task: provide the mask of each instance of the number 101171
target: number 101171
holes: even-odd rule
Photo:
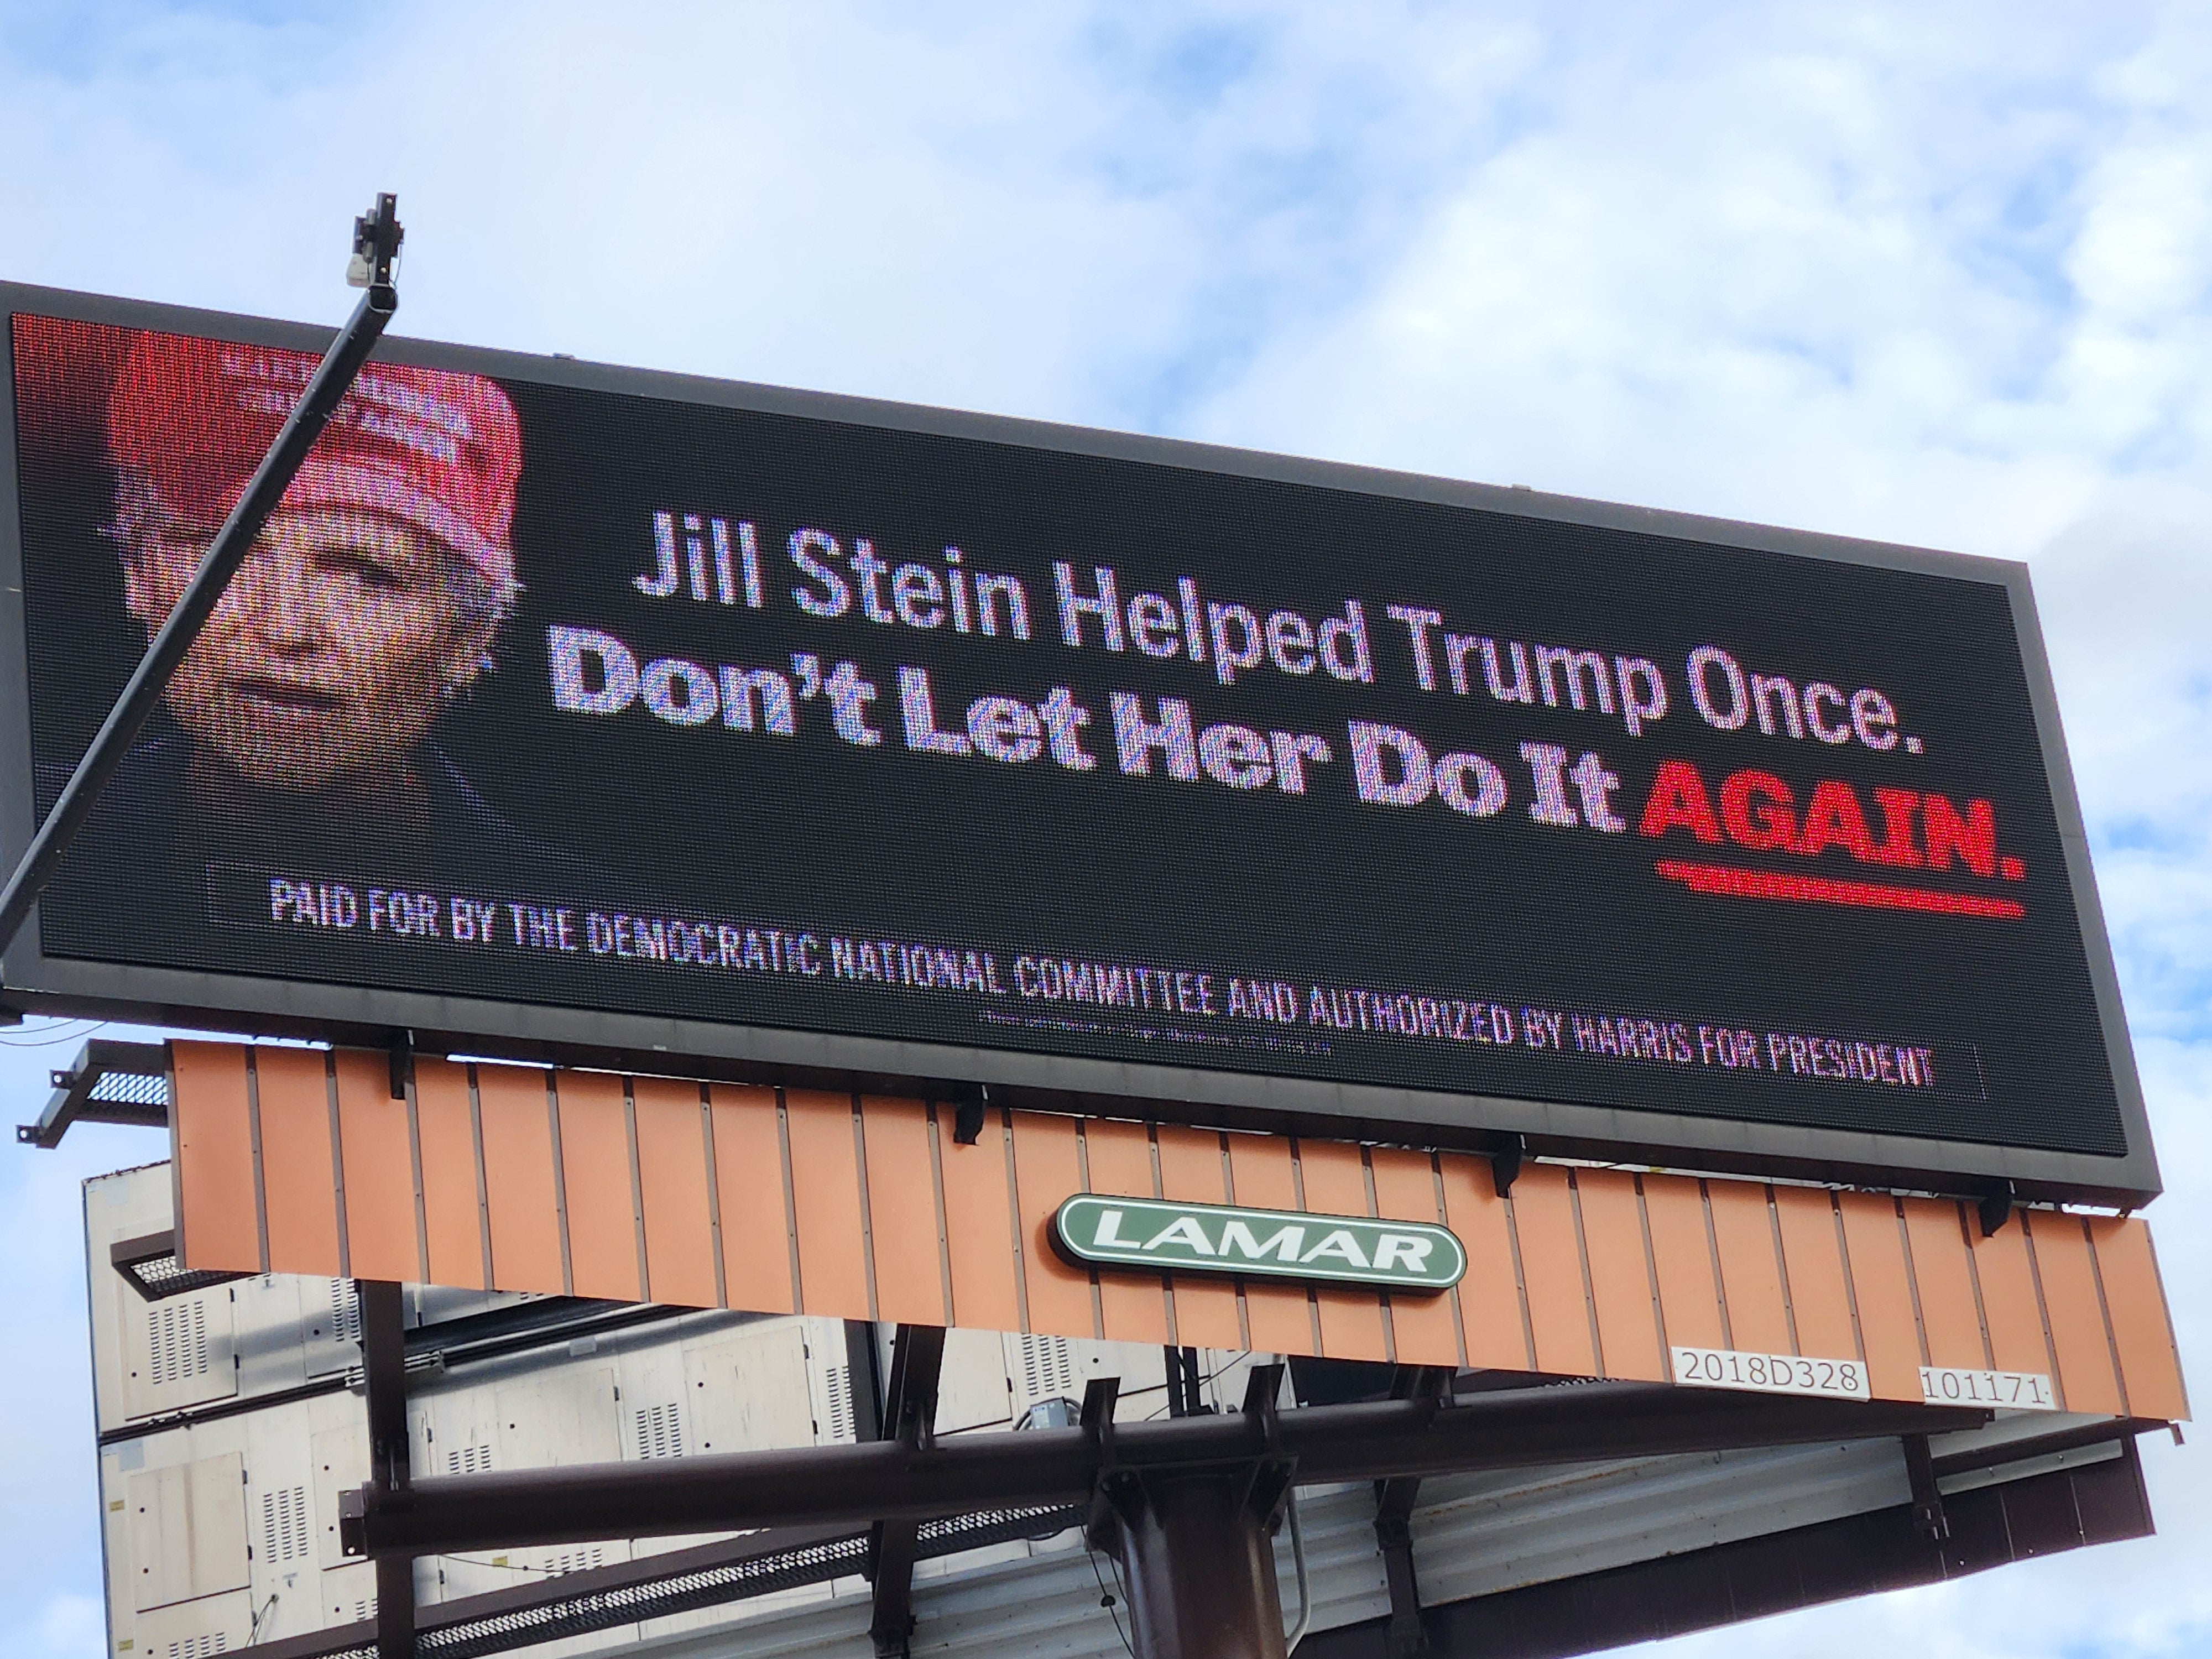
[[[1923,1395],[1926,1403],[2054,1412],[2058,1409],[2051,1378],[2045,1375],[1923,1365],[1920,1370]]]
[[[1679,1346],[1670,1349],[1674,1381],[1680,1385],[1863,1400],[1870,1398],[1866,1365],[1862,1361]]]

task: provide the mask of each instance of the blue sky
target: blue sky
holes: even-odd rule
[[[2212,1275],[2212,11],[2155,4],[1362,4],[689,5],[80,6],[0,5],[0,276],[304,319],[337,319],[343,232],[374,189],[397,188],[410,230],[404,332],[1165,434],[2027,559],[2033,567],[2170,1192],[2151,1213],[2189,1360],[2212,1388],[2204,1285]],[[24,1357],[0,1386],[17,1443],[0,1469],[0,1659],[94,1654],[100,1629],[75,1182],[86,1171],[159,1157],[159,1142],[115,1132],[0,1160],[0,1328]],[[2212,1650],[2212,1506],[2198,1449],[2147,1451],[2161,1538],[1675,1644],[1703,1652],[1853,1654],[1887,1642],[1929,1656],[2171,1655]],[[0,1038],[0,1082],[24,1118],[68,1046],[34,1029]]]

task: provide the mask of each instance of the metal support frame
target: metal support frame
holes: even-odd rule
[[[1996,1189],[1981,1197],[1977,1203],[1978,1216],[1982,1237],[1993,1237],[2012,1216],[2016,1194],[2014,1183],[2007,1181]]]
[[[381,1503],[404,1508],[412,1491],[404,1367],[404,1329],[401,1286],[390,1281],[356,1281],[370,1450],[371,1489]],[[378,1659],[414,1659],[416,1614],[412,1552],[380,1552],[374,1563],[377,1598],[375,1619]]]
[[[1286,1659],[1285,1633],[1272,1543],[1289,1498],[1297,1463],[1285,1448],[1275,1401],[1282,1385],[1282,1366],[1255,1366],[1248,1380],[1240,1446],[1228,1456],[1130,1463],[1121,1457],[1123,1432],[1112,1423],[1114,1385],[1094,1382],[1085,1401],[1084,1429],[1099,1454],[1100,1469],[1087,1539],[1114,1554],[1127,1590],[1133,1650],[1139,1659]]]
[[[1376,1482],[1376,1508],[1374,1527],[1392,1607],[1387,1639],[1393,1659],[1425,1652],[1428,1646],[1421,1622],[1421,1606],[1412,1549],[1410,1518],[1420,1486],[1419,1476],[1402,1475]],[[1401,1366],[1393,1385],[1393,1398],[1438,1400],[1451,1385],[1452,1371],[1446,1367]]]
[[[947,1097],[954,1108],[954,1140],[956,1145],[965,1146],[978,1144],[985,1122],[989,1097],[988,1087],[978,1084],[957,1085],[947,1092]]]
[[[16,1127],[17,1142],[46,1150],[56,1148],[73,1125],[80,1121],[165,1128],[167,1123],[169,1057],[167,1045],[94,1038],[86,1042],[70,1068],[49,1073],[54,1092],[37,1122]]]
[[[769,1530],[516,1586],[418,1608],[418,1640],[475,1659],[654,1617],[740,1603],[748,1598],[865,1572],[868,1537],[866,1532],[834,1526]],[[2134,1468],[2134,1435],[2169,1425],[2144,1419],[2120,1419],[1945,1455],[1934,1462],[1939,1477],[1994,1469],[2047,1455],[2051,1450],[2115,1442]],[[917,1556],[927,1560],[1084,1524],[1085,1510],[1080,1506],[1047,1511],[983,1512],[927,1528]],[[335,1626],[256,1646],[256,1659],[360,1659],[374,1641],[373,1623]],[[1285,1507],[1285,1526],[1304,1579],[1298,1507],[1294,1500]],[[1293,1654],[1311,1609],[1306,1595],[1285,1646]]]
[[[111,1266],[144,1301],[153,1303],[256,1275],[240,1271],[184,1268],[177,1259],[174,1231],[167,1230],[116,1242],[110,1248]]]
[[[1950,1537],[1950,1526],[1938,1484],[1928,1436],[1924,1433],[1904,1435],[1900,1440],[1911,1492],[1913,1524],[1930,1543],[1940,1543]]]
[[[850,1577],[865,1571],[868,1535],[852,1528],[777,1528],[557,1576],[422,1607],[417,1612],[417,1638],[424,1648],[473,1659],[701,1609],[726,1607],[790,1589]],[[918,1543],[918,1558],[933,1560],[1013,1540],[1062,1532],[1082,1522],[1079,1508],[1045,1512],[982,1513],[931,1528]],[[374,1623],[360,1621],[254,1645],[252,1659],[362,1659],[374,1644]]]
[[[896,1331],[881,1437],[920,1455],[935,1448],[934,1425],[946,1332],[940,1327],[900,1325]],[[869,1536],[868,1575],[873,1587],[870,1634],[877,1659],[907,1659],[915,1621],[912,1611],[912,1571],[917,1558],[920,1522],[910,1517],[876,1521]]]
[[[168,681],[191,647],[398,307],[392,271],[404,234],[396,215],[396,196],[380,194],[371,212],[356,219],[348,280],[366,290],[223,523],[168,618],[163,623],[0,892],[0,955],[3,957],[108,782],[162,700]]]
[[[1082,1503],[1110,1473],[1251,1460],[1271,1443],[1272,1397],[1255,1411],[1113,1426],[1092,1419],[1095,1383],[1080,1426],[941,1440],[922,1451],[894,1439],[617,1465],[508,1471],[416,1480],[404,1506],[367,1486],[342,1506],[341,1540],[348,1555],[417,1554],[851,1520],[931,1519],[983,1510]],[[1459,1396],[1306,1407],[1280,1413],[1274,1432],[1301,1485],[1950,1431],[1986,1423],[1987,1412],[1914,1405],[1738,1395],[1655,1384],[1600,1382]]]
[[[1494,1194],[1500,1200],[1508,1198],[1522,1165],[1527,1152],[1526,1136],[1514,1135],[1508,1143],[1492,1153],[1490,1158]]]
[[[1114,1503],[1109,1548],[1120,1565],[1127,1595],[1133,1651],[1139,1659],[1285,1659],[1285,1639],[1272,1540],[1273,1517],[1262,1513],[1245,1472],[1233,1466],[1162,1472],[1121,1483]]]

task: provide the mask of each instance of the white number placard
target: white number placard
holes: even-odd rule
[[[2058,1410],[2051,1378],[2047,1375],[1949,1367],[1925,1366],[1919,1368],[1923,1400],[1929,1404],[2047,1411]]]
[[[1675,1346],[1670,1349],[1674,1381],[1680,1385],[1860,1400],[1870,1398],[1867,1370],[1863,1361]]]

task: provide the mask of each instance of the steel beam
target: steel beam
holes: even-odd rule
[[[348,1555],[416,1554],[844,1521],[924,1520],[975,1510],[1085,1502],[1097,1488],[1103,1466],[1101,1436],[1078,1427],[950,1439],[923,1449],[896,1439],[634,1464],[501,1472],[416,1481],[403,1506],[369,1486],[344,1497],[340,1534]],[[1753,1395],[1646,1384],[1595,1382],[1425,1401],[1407,1400],[1303,1408],[1277,1414],[1249,1412],[1116,1425],[1110,1441],[1119,1468],[1140,1471],[1248,1462],[1263,1453],[1291,1461],[1300,1485],[1948,1431],[1986,1423],[1988,1413],[1926,1407]]]
[[[1255,1502],[1249,1472],[1232,1468],[1170,1472],[1125,1484],[1113,1504],[1115,1523],[1112,1547],[1127,1583],[1133,1659],[1285,1659],[1285,1630],[1268,1517]]]
[[[884,1413],[883,1437],[919,1452],[934,1445],[934,1425],[946,1332],[941,1327],[900,1325],[896,1330]],[[877,1659],[907,1659],[913,1628],[912,1571],[918,1554],[919,1522],[910,1517],[877,1520],[871,1532],[868,1574],[873,1588],[870,1633]]]
[[[370,1449],[371,1491],[386,1505],[404,1504],[411,1487],[404,1367],[404,1330],[401,1286],[392,1282],[356,1280],[355,1286],[358,1304]],[[412,1553],[386,1552],[375,1557],[377,1659],[414,1659],[416,1631]]]
[[[167,1080],[170,1064],[167,1045],[94,1038],[85,1043],[70,1069],[49,1073],[55,1091],[37,1122],[17,1126],[17,1141],[50,1151],[58,1146],[70,1128],[77,1122],[98,1122],[160,1128],[167,1127],[169,1107]],[[159,1089],[142,1085],[126,1091],[139,1098],[99,1099],[102,1083],[111,1076],[161,1079]]]

